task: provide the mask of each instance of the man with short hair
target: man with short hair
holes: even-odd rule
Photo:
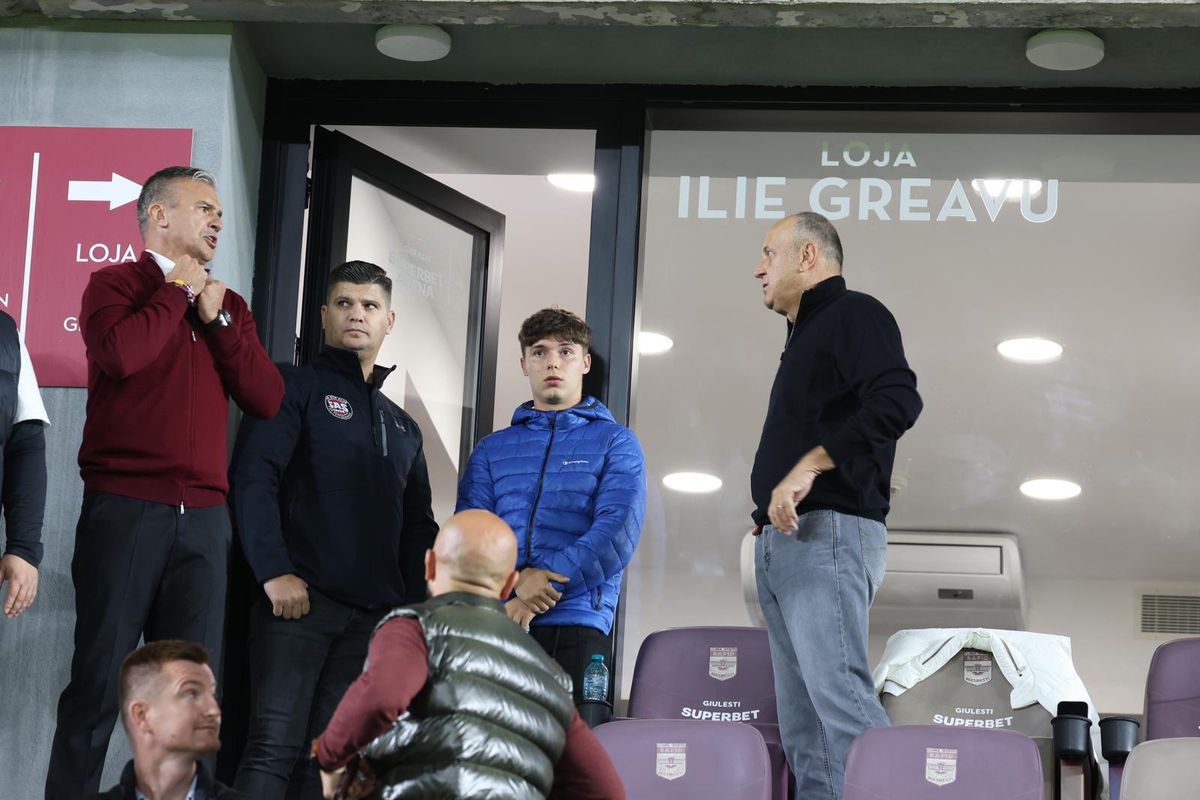
[[[547,308],[523,321],[518,337],[522,352],[521,366],[530,383],[533,399],[515,410],[511,426],[481,439],[472,453],[459,485],[457,510],[484,509],[500,515],[517,535],[519,580],[506,608],[572,677],[576,703],[582,702],[583,674],[593,655],[600,654],[610,666],[613,652],[612,627],[623,574],[638,544],[645,508],[645,471],[643,454],[635,433],[616,422],[607,408],[593,397],[583,397],[582,380],[591,367],[590,329],[580,317],[559,308]]]
[[[94,271],[83,294],[80,322],[88,363],[87,413],[79,455],[84,494],[72,562],[76,615],[70,682],[61,695],[46,787],[46,800],[73,800],[98,789],[109,739],[118,711],[116,677],[121,658],[137,646],[139,638],[199,641],[219,664],[225,611],[227,558],[232,532],[226,507],[228,403],[230,396],[247,415],[270,418],[279,408],[284,381],[259,342],[253,318],[244,299],[207,273],[224,225],[212,175],[194,167],[169,167],[152,175],[142,188],[136,208],[146,249],[138,260]]]
[[[573,707],[567,674],[507,616],[500,600],[508,597],[521,576],[515,571],[518,544],[509,526],[492,513],[476,510],[458,513],[445,523],[424,560],[431,601],[389,613],[375,632],[365,670],[349,689],[314,749],[321,767],[326,799],[343,783],[349,797],[374,796],[394,798],[454,797],[460,800],[526,800],[549,797],[558,800],[624,800],[624,788],[608,756]]]
[[[217,697],[217,686],[205,649],[195,643],[178,640],[159,640],[139,648],[125,658],[119,672],[119,690],[121,719],[133,752],[133,758],[126,766],[118,784],[107,792],[92,795],[92,800],[243,800],[243,796],[216,782],[200,759],[217,751],[220,745],[221,712]]]
[[[343,693],[361,671],[373,628],[390,608],[426,599],[422,562],[437,533],[421,433],[415,421],[382,393],[384,382],[393,369],[376,365],[381,347],[396,321],[391,306],[392,282],[382,268],[364,261],[351,261],[334,268],[329,277],[326,303],[321,310],[326,345],[313,363],[303,367],[282,366],[286,389],[280,412],[270,420],[243,420],[231,470],[231,502],[239,540],[263,593],[250,611],[251,714],[246,746],[234,785],[257,800],[319,796],[319,780],[305,746],[325,727]]]
[[[47,489],[44,429],[49,423],[29,354],[12,317],[0,310],[0,485],[0,497],[5,517],[5,547],[0,562],[0,586],[8,584],[2,607],[3,614],[11,619],[18,617],[34,602],[38,587],[38,569],[43,553],[41,538]]]
[[[797,780],[797,796],[810,800],[836,800],[842,793],[846,757],[852,740],[864,730],[889,724],[874,691],[867,659],[868,609],[884,576],[891,473],[897,439],[913,425],[922,408],[914,376],[905,359],[899,329],[889,311],[871,296],[847,290],[841,274],[842,246],[834,226],[822,215],[806,212],[781,219],[767,234],[754,275],[761,282],[765,307],[787,317],[789,332],[774,381],[751,478],[756,534],[756,577],[771,648],[781,734],[786,755]]]

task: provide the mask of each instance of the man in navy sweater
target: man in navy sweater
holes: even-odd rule
[[[891,473],[898,438],[913,425],[922,407],[914,375],[907,365],[896,321],[879,300],[847,289],[841,274],[842,246],[834,226],[822,215],[806,212],[783,219],[768,231],[754,276],[761,282],[765,306],[788,319],[789,333],[774,380],[751,477],[756,533],[756,572],[759,597],[769,634],[783,747],[798,783],[797,797],[832,800],[841,796],[845,761],[852,740],[864,730],[889,724],[874,691],[867,660],[867,611],[884,576]]]
[[[575,702],[582,701],[583,672],[594,654],[611,661],[613,620],[624,569],[631,560],[640,537],[646,496],[644,457],[635,433],[615,421],[606,407],[595,398],[582,396],[582,379],[590,369],[590,328],[577,315],[552,307],[538,312],[523,322],[518,337],[522,350],[521,366],[530,383],[533,399],[515,410],[511,426],[482,439],[473,451],[459,486],[457,510],[482,509],[500,515],[518,536],[520,580],[506,605],[509,615],[524,626],[573,679]]]
[[[271,420],[244,420],[233,456],[231,501],[239,540],[263,593],[250,612],[251,717],[246,746],[234,785],[255,800],[320,796],[319,776],[309,760],[292,773],[310,741],[324,729],[347,687],[360,674],[375,624],[392,607],[425,600],[424,555],[437,536],[421,433],[414,421],[381,391],[392,368],[376,366],[379,351],[396,318],[391,308],[391,282],[383,268],[353,260],[332,270],[322,316],[326,345],[312,365],[282,368],[286,389],[281,411]]]

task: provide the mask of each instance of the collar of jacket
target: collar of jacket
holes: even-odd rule
[[[212,800],[216,797],[214,780],[212,776],[207,770],[203,762],[197,761],[195,800]],[[119,784],[122,788],[123,797],[129,800],[135,800],[137,793],[136,773],[133,760],[129,760],[122,773]]]
[[[152,254],[147,250],[143,250],[139,258],[135,262],[130,262],[136,270],[144,274],[146,277],[165,278],[165,274],[162,268]],[[211,262],[205,265],[205,269],[211,276]]]
[[[506,615],[503,603],[496,597],[479,595],[469,592],[458,591],[445,593],[430,599],[427,603],[439,605],[465,605],[489,609]]]
[[[315,366],[328,369],[345,374],[349,376],[361,378],[361,366],[358,355],[355,351],[345,350],[325,345],[314,361]],[[381,390],[383,383],[396,367],[382,367],[376,364],[373,369],[373,378],[372,387]]]
[[[523,404],[516,409],[512,418],[511,425],[523,425],[530,429],[536,430],[549,429],[554,417],[556,429],[579,427],[593,421],[615,421],[610,411],[598,400],[590,396],[585,396],[580,403],[570,408],[556,411],[544,411],[535,409],[532,400]]]
[[[798,321],[810,314],[818,308],[847,291],[845,280],[841,275],[835,275],[820,282],[802,294],[797,315]]]
[[[143,250],[140,256],[136,261],[130,262],[133,269],[138,273],[147,278],[156,278],[162,281],[165,276],[160,266],[148,250]]]

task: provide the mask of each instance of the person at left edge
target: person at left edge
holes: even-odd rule
[[[265,418],[276,414],[283,396],[283,378],[262,348],[246,301],[207,272],[224,226],[213,176],[194,167],[169,167],[153,174],[143,186],[135,209],[146,249],[138,260],[94,271],[83,294],[80,320],[88,367],[87,413],[79,456],[84,492],[72,563],[76,616],[70,679],[60,698],[45,791],[46,800],[75,800],[98,790],[109,740],[118,714],[117,676],[123,658],[140,640],[183,639],[203,644],[219,673],[226,594],[226,568],[232,528],[226,508],[228,401],[231,396],[245,414]]]
[[[425,600],[424,557],[437,535],[422,436],[415,422],[381,391],[393,369],[376,365],[380,350],[396,319],[391,306],[392,281],[380,266],[354,260],[332,269],[321,314],[326,345],[313,362],[301,367],[283,366],[286,389],[281,411],[269,421],[243,420],[231,470],[231,505],[240,544],[262,589],[249,614],[250,724],[234,786],[255,800],[281,800],[286,797],[320,798],[322,785],[313,761],[301,758],[311,740],[324,729],[346,690],[361,672],[375,625],[391,608]]]
[[[5,547],[0,563],[0,585],[8,584],[0,610],[10,619],[18,617],[34,602],[38,586],[38,569],[43,553],[41,537],[47,488],[44,427],[49,423],[29,354],[12,317],[0,310],[0,472],[2,487],[0,494],[5,517]]]

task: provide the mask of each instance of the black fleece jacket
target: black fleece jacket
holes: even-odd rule
[[[771,491],[809,450],[823,445],[837,468],[818,476],[809,495],[798,505],[799,513],[825,508],[883,522],[890,507],[890,482],[897,439],[915,423],[922,408],[915,377],[905,359],[899,328],[889,311],[876,298],[848,290],[842,276],[834,276],[804,292],[775,377],[751,479],[755,524],[767,524]]]
[[[437,535],[421,432],[412,418],[384,395],[380,389],[391,370],[375,366],[372,384],[364,381],[357,353],[326,347],[309,366],[280,365],[286,388],[280,412],[270,421],[244,417],[233,456],[230,499],[236,534],[259,583],[287,573],[295,574],[338,602],[360,608],[381,609],[424,600],[423,557]]]

